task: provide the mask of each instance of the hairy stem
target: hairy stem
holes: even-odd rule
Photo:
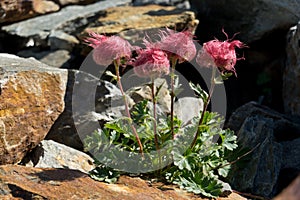
[[[217,68],[215,67],[213,67],[212,70],[211,82],[209,91],[207,99],[204,100],[203,110],[201,114],[201,116],[198,123],[198,128],[192,143],[191,146],[192,149],[196,144],[197,138],[198,138],[200,134],[200,130],[199,127],[203,122],[204,117],[205,113],[207,110],[209,103],[211,99],[212,95],[215,85],[215,76]]]
[[[114,61],[115,71],[116,71],[117,83],[121,92],[124,101],[125,107],[125,111],[128,118],[132,120],[132,118],[129,110],[128,103],[126,97],[126,96],[123,89],[119,72],[119,66],[117,62],[118,61]],[[140,149],[139,151],[142,155],[143,159],[144,157],[143,147],[139,137],[137,133],[136,129],[132,123],[130,123],[130,126],[135,136],[138,143]]]
[[[153,126],[154,138],[156,149],[158,153],[159,161],[159,169],[161,165],[161,163],[160,149],[159,145],[157,133],[157,120],[156,111],[157,113],[156,108],[156,102],[155,87],[154,80],[152,77],[151,89],[152,95],[153,111]]]
[[[175,76],[175,68],[177,60],[177,58],[173,57],[171,59],[171,106],[170,119],[171,133],[173,140],[175,135],[174,132],[174,99],[175,95],[174,86],[175,82],[174,84]]]

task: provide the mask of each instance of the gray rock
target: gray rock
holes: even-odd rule
[[[259,116],[249,116],[244,122],[241,128],[238,133],[238,141],[241,147],[249,149],[254,149],[253,153],[251,155],[250,161],[247,165],[242,168],[237,168],[233,171],[234,175],[230,178],[230,182],[233,188],[237,188],[241,191],[249,191],[254,194],[271,197],[273,195],[275,186],[277,182],[279,173],[281,168],[281,162],[282,158],[281,151],[281,145],[274,141],[273,128],[272,129],[273,120]],[[258,145],[259,145],[255,150],[254,148]]]
[[[264,106],[259,105],[253,102],[251,102],[239,108],[233,113],[226,125],[226,127],[236,131],[238,138],[238,143],[241,148],[253,152],[247,156],[248,162],[242,166],[239,164],[234,164],[229,177],[229,182],[233,188],[237,188],[241,191],[248,192],[262,196],[268,197],[272,197],[278,193],[281,189],[278,185],[282,185],[280,175],[283,169],[288,168],[298,170],[297,166],[299,157],[299,148],[295,145],[299,145],[300,131],[300,125],[298,119],[293,119],[285,115],[276,112]]]
[[[233,0],[220,0],[216,1],[206,0],[190,0],[191,8],[197,12],[201,20],[201,25],[205,26],[205,31],[209,33],[212,36],[216,36],[216,33],[221,34],[221,29],[224,28],[226,32],[233,33],[242,32],[239,36],[243,42],[248,43],[255,41],[259,39],[272,31],[280,29],[287,30],[299,21],[300,16],[299,12],[300,8],[300,1],[290,0],[283,1],[279,0],[243,0],[239,1]]]
[[[185,97],[178,99],[179,100],[174,103],[174,112],[176,116],[182,121],[183,125],[187,124],[187,123],[195,117],[200,115],[200,111],[203,110],[203,102],[201,99],[193,97]]]
[[[39,51],[39,49],[32,48],[30,49],[24,50],[17,53],[17,55],[23,57],[27,58],[32,57],[50,66],[58,68],[69,68],[70,66],[68,62],[69,61],[72,59],[72,56],[71,56],[69,51],[65,50],[43,51]]]
[[[49,37],[49,45],[52,50],[62,49],[70,51],[72,51],[73,47],[77,44],[79,44],[79,42],[76,37],[73,36],[65,33],[66,32],[60,31],[51,31]]]
[[[87,173],[95,168],[94,161],[91,157],[84,153],[64,145],[51,140],[44,140],[24,158],[22,162],[23,165],[28,166],[40,168],[57,168],[72,169],[81,171]]]
[[[188,0],[132,0],[132,5],[135,6],[140,6],[152,4],[158,4],[166,6],[175,6],[179,8],[184,8],[188,9],[190,8],[190,4],[189,4]]]
[[[98,16],[104,12],[100,12],[107,8],[117,6],[123,4],[129,3],[129,0],[109,0],[97,2],[93,4],[84,6],[77,6],[77,5],[65,7],[58,12],[45,15],[37,17],[2,27],[2,30],[6,32],[10,35],[14,35],[22,38],[27,41],[32,40],[35,46],[42,45],[47,46],[47,38],[52,30],[62,30],[68,33],[75,33],[80,32],[80,28],[82,28],[88,24],[93,18]]]
[[[106,81],[101,81],[96,77],[88,73],[81,71],[73,70],[69,70],[66,94],[65,99],[65,110],[56,121],[47,135],[46,139],[50,139],[82,151],[83,147],[83,141],[86,136],[101,127],[103,123],[121,115],[123,111],[124,107],[113,104],[117,101],[114,99],[120,97],[120,91],[116,86]]]
[[[299,86],[300,76],[300,51],[299,47],[300,35],[300,22],[295,26],[291,28],[287,36],[287,40],[286,53],[287,56],[283,75],[283,79],[282,97],[284,100],[284,107],[285,113],[295,115],[299,115],[300,117],[300,90]]]

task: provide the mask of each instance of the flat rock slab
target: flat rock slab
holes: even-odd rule
[[[46,135],[55,121],[64,109],[64,99],[68,74],[66,70],[59,70],[52,68],[33,59],[26,59],[7,54],[0,54],[0,164],[11,164],[20,161],[26,153],[36,146]]]
[[[157,189],[158,186],[151,186],[145,181],[139,178],[134,178],[125,176],[121,176],[117,184],[109,184],[95,181],[85,174],[79,171],[67,169],[59,169],[51,168],[45,169],[28,167],[13,165],[4,165],[0,167],[0,199],[7,199],[74,199],[78,200],[85,199],[94,199],[109,200],[113,199],[120,200],[130,200],[134,199],[153,200],[173,199],[180,200],[200,200],[204,199],[181,190],[173,186],[163,186],[164,190]],[[247,199],[233,193],[227,198],[217,198],[220,200],[245,200]]]
[[[92,4],[84,6],[77,6],[77,5],[65,7],[58,12],[40,16],[30,19],[2,27],[3,31],[10,35],[14,35],[25,39],[29,42],[37,46],[40,45],[47,45],[47,38],[49,35],[51,30],[62,30],[69,33],[75,31],[79,28],[81,28],[89,23],[88,19],[98,15],[102,11],[110,7],[116,6],[131,2],[128,0],[108,0],[106,1],[102,1]]]
[[[106,15],[99,18],[96,24],[100,25],[92,27],[85,29],[86,32],[92,31],[100,33],[111,34],[118,34],[124,38],[134,41],[139,40],[145,37],[145,31],[161,28],[166,28],[166,27],[180,31],[184,29],[190,29],[192,32],[195,31],[199,22],[196,18],[194,12],[184,10],[171,6],[147,5],[149,6],[138,6],[134,7],[130,6],[115,7],[106,9]]]

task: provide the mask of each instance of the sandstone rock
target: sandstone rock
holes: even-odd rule
[[[236,110],[232,115],[226,125],[226,127],[236,131],[238,138],[239,146],[252,152],[247,158],[248,162],[242,166],[238,164],[233,165],[233,169],[229,178],[229,181],[232,187],[240,191],[248,192],[262,196],[268,197],[272,197],[282,190],[283,184],[281,183],[284,170],[289,170],[285,173],[291,173],[300,169],[297,164],[298,155],[297,155],[299,142],[300,134],[299,136],[300,126],[299,121],[278,113],[266,107],[251,102]]]
[[[188,200],[203,200],[207,199],[183,191],[172,185],[163,185],[160,183],[156,185],[152,185],[145,181],[139,178],[134,178],[125,176],[121,176],[117,184],[109,184],[95,181],[85,174],[77,170],[48,168],[44,169],[27,167],[21,166],[5,165],[0,167],[0,199],[33,199],[95,199],[108,200],[115,199],[130,200],[134,199],[157,200],[165,199]],[[217,198],[220,200],[247,200],[233,192],[229,197]],[[162,189],[157,188],[162,185]]]
[[[299,16],[300,2],[292,0],[283,1],[279,0],[262,0],[258,1],[254,0],[247,1],[223,0],[216,1],[206,0],[201,1],[197,0],[189,0],[191,5],[192,10],[196,10],[201,21],[201,31],[204,31],[210,34],[210,37],[221,35],[221,29],[224,28],[230,35],[239,32],[243,33],[238,36],[243,42],[248,44],[259,39],[275,30],[281,29],[282,30],[287,30],[299,21]]]
[[[22,20],[42,14],[58,11],[59,10],[59,6],[52,1],[44,0],[21,1],[19,0],[4,0],[0,2],[0,11],[1,9],[0,23],[9,22],[13,22]]]
[[[282,98],[284,99],[284,109],[287,114],[298,115],[300,116],[300,94],[299,83],[300,77],[299,79],[300,69],[300,51],[299,47],[300,35],[300,22],[295,26],[291,28],[288,34],[287,39],[286,53],[287,55],[286,62],[283,75],[283,86],[282,90],[283,94]]]
[[[5,164],[16,163],[20,161],[26,153],[36,146],[46,135],[55,121],[64,109],[64,99],[67,77],[67,71],[54,69],[33,59],[25,59],[15,56],[7,54],[0,54],[0,111],[0,164]]]
[[[18,38],[23,40],[20,45],[24,43],[26,47],[27,41],[31,41],[32,45],[37,46],[41,45],[46,46],[48,45],[47,38],[51,31],[57,30],[61,30],[70,33],[76,33],[81,28],[85,26],[91,21],[93,21],[93,17],[103,14],[101,11],[105,10],[107,8],[120,5],[129,2],[129,0],[109,0],[105,1],[101,1],[90,5],[82,6],[77,6],[77,5],[65,7],[58,12],[47,15],[40,16],[20,22],[5,26],[1,29],[9,35],[14,36]]]
[[[101,26],[88,28],[84,31],[92,31],[100,33],[113,34],[118,34],[123,37],[134,42],[141,41],[145,36],[145,32],[149,32],[149,35],[154,36],[154,34],[150,32],[153,31],[157,33],[157,29],[162,28],[168,27],[173,29],[176,27],[176,31],[180,31],[184,29],[190,29],[194,32],[199,22],[195,19],[195,15],[193,12],[181,10],[171,6],[147,5],[149,6],[141,6],[133,7],[127,6],[117,7],[106,9],[107,13],[105,16],[98,19],[98,23]]]
[[[59,143],[55,142],[51,140],[44,140],[23,159],[22,164],[39,168],[60,168],[78,170],[87,173],[95,168],[94,161],[91,157],[84,153]]]

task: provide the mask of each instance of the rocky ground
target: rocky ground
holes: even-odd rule
[[[278,200],[295,199],[300,196],[299,178],[300,170],[300,93],[299,89],[300,57],[300,1],[258,1],[250,0],[246,2],[197,0],[102,0],[5,0],[0,2],[0,177],[0,199],[130,199],[140,197],[144,199],[201,199],[200,197],[186,193],[174,187],[161,190],[140,178],[122,177],[117,184],[111,185],[95,181],[88,177],[86,173],[94,167],[93,160],[90,156],[82,152],[82,142],[73,120],[72,100],[75,84],[87,86],[97,85],[96,113],[87,113],[77,121],[85,131],[94,130],[91,119],[104,121],[121,111],[108,105],[109,99],[120,97],[120,91],[112,84],[106,81],[99,82],[90,72],[79,70],[92,49],[83,44],[83,39],[90,30],[111,35],[117,34],[139,44],[145,32],[167,27],[179,30],[189,29],[194,32],[200,44],[214,38],[227,39],[220,31],[223,27],[230,37],[239,32],[235,37],[249,46],[238,54],[244,55],[246,61],[240,61],[236,67],[238,76],[225,82],[227,101],[227,113],[225,126],[235,131],[241,146],[253,150],[243,166],[235,164],[228,180],[233,190],[249,195],[244,198],[233,191],[228,197],[219,199],[274,198]],[[184,106],[186,113],[182,113],[183,120],[196,108],[201,109],[201,103],[186,98],[183,103],[178,103],[177,107]],[[181,64],[178,69],[189,80],[197,82],[200,78],[191,71],[189,64]],[[136,91],[131,98],[147,98],[147,94]],[[96,98],[83,93],[84,101]],[[166,94],[162,99],[168,101]]]

